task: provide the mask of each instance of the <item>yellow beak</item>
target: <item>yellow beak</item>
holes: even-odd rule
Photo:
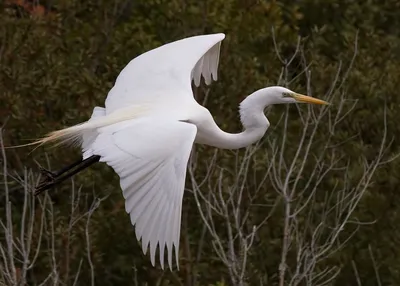
[[[329,103],[325,101],[319,99],[304,95],[295,93],[291,95],[296,101],[301,102],[315,104],[328,105]]]

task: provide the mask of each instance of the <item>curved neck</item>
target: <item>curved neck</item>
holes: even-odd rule
[[[217,128],[216,132],[212,132],[213,136],[212,137],[202,136],[200,135],[196,142],[203,144],[208,145],[222,149],[237,149],[246,147],[252,144],[262,138],[266,131],[268,127],[262,128],[246,129],[242,132],[233,134],[222,131],[215,123],[215,128]]]
[[[244,132],[233,134],[225,132],[219,128],[211,117],[209,123],[201,126],[198,131],[198,135],[196,138],[196,142],[212,146],[223,149],[237,149],[249,146],[262,138],[270,125],[268,120],[264,114],[264,108],[273,102],[268,102],[268,98],[262,95],[262,91],[256,91],[241,102],[239,109],[240,109],[240,118],[244,128]]]

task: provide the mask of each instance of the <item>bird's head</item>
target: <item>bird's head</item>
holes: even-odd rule
[[[273,87],[268,87],[263,90],[267,96],[270,105],[271,104],[275,104],[298,103],[303,103],[322,104],[324,105],[329,104],[328,102],[312,97],[296,93],[286,88],[279,86],[271,86]]]

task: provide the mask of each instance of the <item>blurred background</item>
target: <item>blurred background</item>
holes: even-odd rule
[[[0,284],[8,285],[400,285],[400,208],[398,152],[400,109],[400,2],[392,0],[300,0],[296,1],[250,0],[78,0],[1,0],[0,5],[0,124],[2,128],[2,146],[23,144],[54,130],[88,120],[95,105],[101,106],[120,71],[131,59],[148,50],[188,36],[224,32],[227,38],[222,42],[218,82],[193,89],[197,99],[209,109],[222,129],[231,132],[241,131],[237,105],[245,96],[262,87],[278,84],[332,102],[330,107],[278,106],[266,110],[272,126],[262,141],[246,150],[232,151],[196,146],[190,163],[183,206],[179,269],[162,271],[158,263],[153,267],[148,256],[143,254],[125,210],[117,175],[104,164],[96,165],[36,199],[29,193],[40,179],[39,165],[55,170],[80,158],[78,148],[52,147],[2,149],[0,200]]]

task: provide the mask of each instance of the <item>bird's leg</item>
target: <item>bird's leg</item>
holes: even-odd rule
[[[81,171],[86,168],[100,160],[100,156],[96,155],[93,155],[88,158],[84,160],[80,160],[68,166],[67,166],[56,172],[52,172],[42,168],[41,171],[46,177],[44,179],[34,190],[35,195],[37,195],[44,191],[57,185]]]
[[[59,176],[64,173],[70,170],[83,162],[83,160],[79,160],[55,172],[52,172],[42,167],[40,167],[40,171],[45,178],[43,181],[50,181],[54,180],[57,176]]]

